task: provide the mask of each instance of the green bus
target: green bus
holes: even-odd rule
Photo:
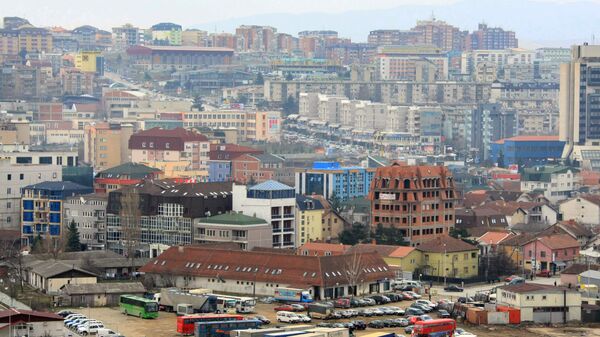
[[[120,309],[123,314],[128,315],[136,316],[142,318],[158,318],[158,304],[156,301],[137,296],[131,295],[121,295],[120,298],[119,305]]]

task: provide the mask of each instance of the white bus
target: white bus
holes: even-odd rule
[[[231,296],[227,295],[215,294],[213,295],[217,297],[217,310],[224,313],[232,313],[229,311],[224,311],[225,309],[234,308],[236,313],[251,313],[255,312],[256,301],[254,298],[248,297]]]

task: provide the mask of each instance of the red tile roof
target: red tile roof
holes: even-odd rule
[[[324,256],[326,252],[328,252],[333,255],[340,255],[346,252],[346,250],[351,246],[340,244],[336,244],[320,242],[309,242],[300,246],[297,250],[299,255],[313,255]]]
[[[470,244],[462,240],[454,238],[450,236],[441,236],[432,240],[422,243],[415,249],[425,252],[435,253],[454,252],[477,250],[479,249],[475,246]]]
[[[244,154],[262,154],[264,151],[255,148],[233,144],[210,144],[210,160],[230,160],[235,158]]]
[[[184,142],[207,142],[209,138],[195,131],[182,128],[168,129],[164,129],[157,127],[148,130],[144,130],[132,135],[129,140],[129,149],[161,150],[184,151]],[[154,147],[149,147],[151,142]]]
[[[388,256],[392,257],[396,257],[400,258],[405,257],[415,250],[415,247],[401,246],[397,248]]]
[[[537,238],[540,242],[549,248],[554,250],[556,249],[575,248],[579,248],[580,246],[578,241],[568,234],[558,234],[554,235],[546,236]]]
[[[481,243],[485,243],[489,245],[496,245],[506,239],[510,238],[515,234],[513,234],[509,232],[502,232],[490,231],[479,237],[477,241]]]
[[[0,311],[0,323],[6,323],[20,321],[30,322],[51,321],[62,321],[64,318],[54,313],[48,312],[14,309],[16,308],[11,308],[7,310]]]
[[[311,286],[336,283],[347,284],[347,268],[358,263],[362,279],[367,282],[394,277],[394,273],[390,270],[384,260],[376,253],[351,254],[334,256],[312,256],[290,255],[256,251],[240,251],[191,246],[171,247],[156,258],[141,268],[141,273],[179,275],[219,278],[227,280],[235,280],[254,281]]]

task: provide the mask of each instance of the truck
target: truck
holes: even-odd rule
[[[159,309],[170,312],[179,311],[178,305],[185,304],[185,308],[180,308],[186,312],[180,314],[186,314],[208,312],[215,312],[217,299],[213,296],[201,294],[192,294],[176,288],[163,288],[159,294],[155,294],[154,298],[159,304]]]
[[[313,333],[320,333],[325,335],[325,337],[350,337],[349,330],[350,329],[344,328],[330,328],[319,327],[311,329],[305,331]]]
[[[312,296],[309,291],[303,289],[293,288],[286,288],[280,287],[275,289],[274,298],[279,301],[286,302],[301,302],[308,303],[313,301]]]
[[[308,305],[307,312],[309,316],[309,317],[317,319],[326,319],[330,318],[333,311],[334,310],[330,306],[318,303],[312,303]]]
[[[266,334],[279,332],[283,332],[284,330],[280,328],[268,328],[264,329],[252,329],[236,330],[232,330],[230,333],[230,337],[264,337]]]

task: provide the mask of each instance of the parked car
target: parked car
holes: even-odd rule
[[[444,288],[444,290],[448,292],[463,292],[464,290],[463,288],[456,285],[450,285]]]
[[[414,302],[409,306],[412,308],[416,308],[421,310],[425,312],[430,312],[434,309],[424,304],[419,303],[415,302]]]
[[[403,298],[403,300],[414,300],[414,299],[409,293],[405,292],[401,293],[401,294]]]
[[[273,297],[264,297],[258,300],[261,302],[267,304],[271,304],[277,301],[276,300],[274,297]]]
[[[459,297],[457,300],[458,303],[463,303],[463,304],[465,303],[474,302],[474,299],[470,297]]]
[[[409,323],[408,319],[404,318],[398,318],[395,320],[399,321],[401,327],[405,327],[409,325]]]
[[[515,277],[517,278],[513,278],[508,284],[509,285],[513,285],[525,283],[527,281],[524,278],[520,277]]]
[[[395,315],[399,315],[401,316],[405,314],[405,310],[395,306],[393,307],[388,307],[393,313],[391,314]]]
[[[383,316],[385,313],[381,310],[378,308],[373,308],[372,311],[373,312],[375,316]]]
[[[375,315],[372,310],[373,309],[363,309],[358,311],[359,315],[360,316],[367,317],[371,317]]]
[[[352,312],[348,310],[343,310],[339,312],[342,317],[344,318],[348,318],[353,317]]]
[[[422,315],[420,316],[421,320],[425,321],[429,320],[433,320],[433,318],[431,316],[427,315]]]
[[[422,296],[421,295],[416,293],[412,291],[407,291],[406,293],[410,295],[413,299],[420,299]]]
[[[124,337],[120,334],[110,329],[104,328],[100,328],[102,329],[98,329],[96,337]]]
[[[271,323],[271,321],[269,319],[262,315],[258,315],[254,316],[254,319],[260,321],[263,325],[267,325]]]
[[[303,305],[299,304],[291,304],[292,310],[292,311],[297,312],[301,312],[306,310],[306,309]]]
[[[350,301],[350,303],[351,307],[355,307],[354,308],[363,306],[366,304],[363,302],[361,303],[360,299],[356,298],[352,298]]]
[[[359,320],[354,320],[350,322],[354,325],[354,326],[356,330],[365,330],[367,327],[367,325],[365,321]]]
[[[422,318],[423,315],[419,315],[421,316],[412,316],[408,318],[410,325],[414,325],[416,322],[424,320]]]
[[[329,328],[333,328],[334,324],[335,323],[330,323],[322,322],[320,323],[319,323],[315,326],[318,327]]]
[[[375,301],[376,304],[379,305],[387,303],[391,302],[390,301],[390,299],[385,296],[381,295],[373,295],[375,296],[371,296],[370,298]]]
[[[414,325],[409,325],[405,327],[404,332],[410,334],[412,334],[413,328],[414,330]]]
[[[342,317],[342,316],[339,311],[332,311],[330,314],[330,318],[333,319],[341,319]]]
[[[383,311],[384,315],[394,315],[395,313],[396,312],[388,307],[379,307],[378,309],[382,311]]]
[[[69,310],[62,310],[58,312],[57,311],[57,315],[61,316],[61,317],[65,318],[70,315],[73,314],[74,314],[74,312]]]
[[[300,318],[301,322],[306,323],[308,323],[312,321],[312,320],[308,315],[302,314],[295,314]]]
[[[345,310],[349,313],[350,313],[351,316],[349,317],[354,317],[358,316],[358,312],[357,310],[349,309],[350,310]]]
[[[399,291],[411,291],[415,288],[411,285],[404,284],[402,285],[398,285],[394,287],[394,290]]]
[[[368,306],[372,306],[377,304],[375,300],[371,298],[364,298],[363,300],[365,301]]]
[[[451,316],[449,312],[445,310],[441,309],[437,311],[437,314],[439,318],[450,318]]]
[[[295,313],[288,311],[281,311],[277,312],[277,321],[283,323],[297,323],[301,322],[301,320],[299,316]]]
[[[381,329],[385,328],[385,324],[383,321],[379,320],[374,320],[370,322],[369,321],[368,326],[369,328],[380,329]]]
[[[78,327],[77,329],[77,333],[81,335],[86,336],[89,334],[96,334],[98,333],[98,329],[100,329],[104,328],[104,324],[97,322],[91,322],[93,323],[84,324]]]
[[[425,314],[426,313],[422,310],[418,308],[412,307],[410,307],[406,309],[406,315],[417,315],[417,316]]]
[[[274,307],[274,311],[290,311],[288,312],[294,311],[294,309],[292,305],[284,304],[283,305],[279,305]]]
[[[512,275],[507,277],[503,280],[506,282],[510,282],[515,278],[520,277],[516,275]]]
[[[434,309],[437,308],[437,304],[432,302],[428,300],[422,299],[420,299],[415,301],[417,303],[424,304]]]
[[[348,329],[351,334],[355,329],[355,327],[353,323],[351,322],[342,322],[344,323],[340,323],[342,324],[344,328]]]

